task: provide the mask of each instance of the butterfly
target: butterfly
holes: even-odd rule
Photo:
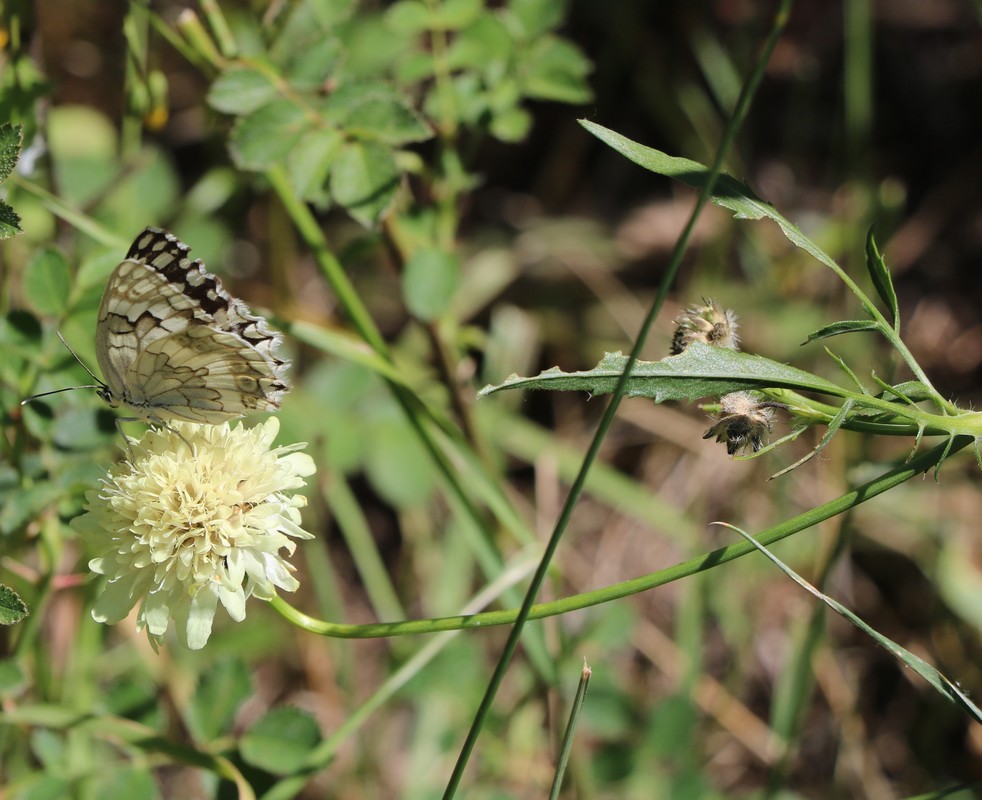
[[[149,226],[135,239],[123,261],[113,270],[101,300],[96,331],[96,357],[104,379],[94,386],[72,388],[94,388],[111,407],[122,409],[137,419],[164,426],[175,421],[216,424],[255,411],[276,411],[283,395],[290,389],[284,373],[289,364],[276,354],[282,335],[270,329],[264,318],[251,314],[244,303],[230,295],[199,259],[189,259],[190,248],[168,231]]]

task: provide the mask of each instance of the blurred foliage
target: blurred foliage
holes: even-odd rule
[[[431,797],[441,792],[505,638],[503,628],[367,641],[327,639],[298,630],[255,601],[243,625],[220,619],[204,652],[167,646],[156,656],[127,620],[111,629],[94,623],[87,548],[68,525],[113,458],[125,455],[110,411],[85,390],[18,405],[28,395],[92,382],[55,334],[93,368],[95,318],[104,284],[134,235],[149,223],[171,228],[215,272],[286,331],[295,387],[280,412],[283,442],[306,440],[319,468],[303,523],[318,538],[297,548],[302,588],[290,601],[316,618],[357,624],[518,606],[535,544],[547,536],[601,409],[579,393],[504,393],[476,402],[479,386],[555,366],[578,372],[632,343],[693,197],[640,169],[581,131],[579,115],[664,151],[708,163],[768,21],[754,4],[444,0],[391,2],[202,3],[196,13],[171,2],[4,4],[0,24],[0,169],[20,147],[0,208],[17,211],[20,231],[0,248],[0,578],[5,626],[0,627],[0,782],[9,797],[108,796]],[[759,557],[748,557],[632,597],[530,624],[467,776],[467,797],[542,797],[553,775],[553,751],[585,657],[594,669],[567,775],[567,797],[883,797],[935,791],[980,778],[978,731],[953,707]],[[904,339],[944,395],[978,406],[982,356],[978,159],[979,19],[969,5],[798,2],[727,167],[862,282],[867,231],[873,223],[894,283],[863,283],[900,310]],[[754,462],[733,461],[702,435],[708,424],[700,409],[626,400],[549,575],[548,600],[617,584],[736,541],[707,522],[724,518],[753,533],[819,505],[903,461],[913,442],[843,432],[809,464],[774,482],[764,479],[817,445],[807,435]],[[949,459],[939,484],[914,481],[783,542],[774,550],[808,579],[977,696],[982,692],[978,466],[963,455]],[[667,352],[675,312],[705,294],[739,311],[744,349],[836,381],[842,375],[808,334],[859,312],[855,299],[769,225],[738,224],[716,208],[702,215],[682,274],[644,354],[655,361]],[[832,340],[841,359],[892,384],[910,378],[863,334]],[[280,186],[313,215],[352,292],[339,291]],[[376,350],[359,328],[359,303],[386,346]]]

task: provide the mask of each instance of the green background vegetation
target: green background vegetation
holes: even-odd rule
[[[55,336],[59,329],[85,362],[93,365],[95,316],[106,278],[144,225],[168,227],[239,295],[285,330],[295,387],[281,409],[282,442],[305,441],[318,465],[303,523],[318,538],[297,548],[302,590],[285,599],[314,618],[357,625],[517,608],[606,403],[578,392],[504,392],[476,401],[480,386],[551,367],[588,370],[607,352],[630,350],[696,195],[631,163],[576,124],[582,116],[659,150],[710,164],[774,13],[750,3],[424,2],[203,3],[190,18],[174,3],[53,2],[4,5],[0,120],[23,125],[24,151],[3,197],[20,215],[23,233],[2,243],[0,297],[0,577],[32,610],[26,620],[0,629],[0,782],[11,797],[434,797],[443,792],[508,633],[507,626],[362,640],[315,636],[254,601],[242,625],[219,616],[210,644],[196,654],[168,645],[156,656],[130,623],[100,627],[88,615],[96,591],[85,546],[67,525],[120,446],[111,414],[91,392],[63,395],[21,408],[25,395],[89,381]],[[564,797],[897,797],[937,791],[982,778],[979,726],[887,652],[802,590],[761,556],[752,555],[643,592],[528,624],[463,777],[461,797],[545,797],[584,658],[594,671],[574,734]],[[906,343],[937,388],[964,408],[978,405],[982,346],[980,253],[981,15],[972,3],[797,2],[725,165],[821,246],[872,296],[863,253],[870,224],[893,275]],[[740,540],[715,519],[756,533],[840,496],[905,459],[912,440],[841,431],[819,457],[773,482],[766,477],[806,454],[823,436],[819,428],[755,461],[735,461],[702,435],[710,423],[699,407],[624,400],[546,578],[543,601],[617,585]],[[939,668],[973,698],[982,694],[979,466],[966,450],[945,462],[939,482],[919,479],[775,544],[773,552],[881,632]],[[840,381],[820,342],[800,347],[812,331],[859,314],[855,297],[769,222],[748,223],[708,206],[642,357],[666,355],[676,312],[705,294],[739,313],[744,350]],[[858,332],[829,342],[858,375],[908,379],[880,338]]]

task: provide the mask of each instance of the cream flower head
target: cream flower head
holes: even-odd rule
[[[176,423],[165,429],[151,429],[132,448],[130,459],[113,467],[102,481],[103,487],[86,494],[86,512],[71,523],[101,555],[88,562],[91,570],[109,578],[91,613],[95,621],[116,624],[139,602],[138,631],[145,627],[155,648],[173,618],[189,649],[200,649],[207,643],[219,601],[235,621],[243,621],[248,596],[271,600],[277,588],[293,592],[299,585],[281,551],[293,555],[296,539],[314,538],[300,527],[300,512],[306,498],[294,493],[316,469],[310,456],[296,452],[303,443],[270,449],[280,425],[273,416],[257,427]]]

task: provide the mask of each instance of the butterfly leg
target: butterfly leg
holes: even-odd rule
[[[132,440],[126,435],[121,426],[120,422],[139,421],[141,420],[136,417],[117,417],[113,420],[118,433],[125,443],[127,451],[128,460],[131,464],[133,460]]]
[[[173,433],[187,445],[192,458],[195,458],[195,452],[193,447],[183,435],[178,430],[156,416],[151,415],[149,418],[150,423],[156,427],[165,429]]]

